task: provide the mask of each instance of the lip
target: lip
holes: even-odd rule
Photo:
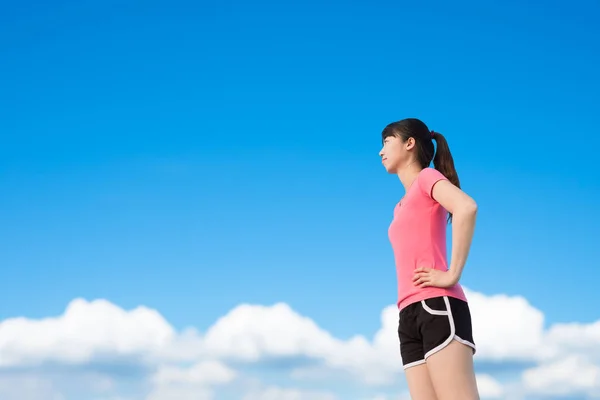
[[[383,163],[383,162],[387,160],[387,158],[383,158],[381,162]]]

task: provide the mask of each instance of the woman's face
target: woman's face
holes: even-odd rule
[[[384,139],[383,147],[379,154],[381,156],[383,165],[389,173],[397,173],[400,166],[405,165],[410,154],[408,150],[410,139],[405,143],[400,137],[394,136],[389,136]]]

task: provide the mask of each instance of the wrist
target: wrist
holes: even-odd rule
[[[449,273],[452,279],[452,284],[457,284],[460,279],[461,275],[455,268],[449,268],[447,272]]]

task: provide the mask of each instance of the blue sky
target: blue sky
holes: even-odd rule
[[[600,146],[596,116],[599,106],[598,5],[591,1],[521,3],[517,1],[445,3],[245,2],[232,1],[215,3],[148,1],[72,1],[3,3],[0,10],[0,222],[0,319],[23,316],[33,320],[61,314],[72,298],[105,299],[126,309],[142,304],[158,310],[178,330],[192,325],[203,332],[236,305],[286,303],[338,338],[373,334],[380,328],[380,310],[395,301],[395,272],[387,232],[394,204],[404,193],[398,178],[386,174],[379,161],[380,132],[388,122],[415,115],[448,138],[464,189],[477,200],[480,208],[477,231],[462,283],[478,293],[520,295],[545,314],[547,324],[597,321],[598,312],[581,306],[599,303],[597,227],[600,184],[594,156]]]

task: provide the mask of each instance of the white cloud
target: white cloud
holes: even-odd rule
[[[270,307],[249,305],[240,305],[216,322],[206,333],[204,344],[206,350],[210,356],[215,357],[253,362],[272,357],[307,357],[320,360],[328,367],[348,372],[356,378],[372,384],[389,382],[401,371],[398,346],[394,342],[395,323],[393,315],[398,313],[391,307],[386,308],[382,314],[383,327],[377,334],[372,343],[362,336],[356,336],[346,341],[339,340],[320,328],[311,320],[298,314],[287,305],[281,303]]]
[[[138,393],[147,393],[145,400],[213,398],[221,386],[238,387],[240,372],[231,368],[233,362],[250,365],[285,358],[290,359],[288,375],[302,386],[308,379],[326,388],[328,382],[350,379],[356,384],[362,384],[389,399],[397,399],[389,394],[403,385],[400,378],[402,372],[397,335],[398,311],[394,305],[386,307],[381,311],[381,327],[372,338],[357,335],[347,340],[336,338],[309,318],[299,314],[284,303],[267,306],[243,304],[228,312],[202,335],[193,329],[177,332],[157,311],[144,307],[124,310],[106,300],[88,301],[77,299],[69,304],[63,315],[37,320],[14,318],[0,322],[0,378],[9,379],[2,372],[20,371],[22,378],[13,380],[27,396],[19,399],[36,400],[36,390],[44,390],[47,395],[55,394],[56,400],[69,400],[74,397],[55,378],[43,375],[41,371],[61,366],[75,370],[103,363],[131,366],[138,372]],[[600,344],[600,321],[593,324],[556,324],[545,331],[543,313],[532,306],[523,297],[499,295],[489,296],[467,290],[474,323],[475,339],[478,349],[476,360],[537,362],[538,366],[524,372],[522,384],[527,393],[546,395],[559,393],[589,396],[599,394]],[[318,391],[309,392],[298,389],[260,386],[245,393],[247,399],[263,399],[278,395],[293,399],[313,395],[328,399],[333,393]],[[93,380],[99,384],[82,385],[103,400],[124,396],[120,391],[122,376],[106,372],[104,378]],[[504,398],[506,384],[489,375],[477,375],[482,398]],[[12,400],[10,392],[16,387],[0,380],[0,398]],[[309,365],[295,364],[293,359],[311,359]]]
[[[235,378],[236,374],[233,370],[222,363],[217,361],[204,361],[186,368],[169,365],[161,366],[155,374],[153,380],[156,385],[176,385],[180,384],[185,385],[222,385],[230,382]]]
[[[229,368],[222,363],[217,361],[207,361],[205,362],[200,362],[190,367],[185,368],[177,366],[173,366],[169,365],[161,366],[155,374],[153,380],[158,385],[183,384],[192,384],[215,385],[228,383],[234,379],[236,375],[235,371]]]
[[[167,385],[163,386],[160,386],[154,389],[144,400],[175,400],[173,399],[182,400],[213,400],[214,396],[212,389],[196,385]]]
[[[523,380],[526,392],[547,396],[550,397],[554,396],[577,395],[595,398],[600,397],[600,365],[591,362],[583,356],[572,356],[526,370],[523,374]]]
[[[111,392],[115,389],[114,380],[100,373],[78,370],[64,371],[60,373],[49,370],[26,370],[6,371],[0,372],[0,399],[5,400],[67,400],[71,399],[102,400],[134,400]]]
[[[218,320],[207,332],[205,336],[205,349],[211,356],[248,361],[257,361],[268,356],[321,356],[334,346],[336,341],[332,336],[320,328],[310,319],[297,314],[286,304],[280,303],[272,306],[240,305]]]
[[[588,357],[590,357],[597,361],[600,361],[600,320],[591,324],[582,324],[578,323],[560,324],[553,325],[548,331],[545,337],[549,351],[544,353],[545,359],[552,359],[563,358],[573,354],[584,354]]]
[[[373,396],[375,397],[370,397],[367,399],[364,400],[388,400],[388,396],[386,395],[380,394],[378,395]]]
[[[19,375],[17,376],[6,376],[0,378],[0,399],[5,400],[65,400],[65,398],[54,385],[52,381],[43,377],[32,375]]]
[[[366,400],[412,400],[408,391],[405,392],[399,395],[395,395],[377,394],[374,396],[363,399]]]
[[[337,400],[340,398],[333,393],[314,391],[304,391],[296,389],[283,388],[272,386],[264,388],[246,394],[243,398],[243,400]]]
[[[136,356],[147,356],[168,343],[173,339],[175,332],[159,313],[144,307],[139,307],[131,311],[127,312],[105,300],[98,300],[90,302],[77,298],[69,304],[64,314],[60,317],[37,320],[31,320],[23,318],[11,318],[0,323],[0,367],[11,367],[34,366],[47,362],[56,362],[66,364],[82,364],[92,362],[95,358]]]
[[[183,400],[209,400],[214,397],[213,388],[219,385],[224,385],[233,381],[238,376],[236,372],[222,363],[217,361],[203,361],[188,367],[184,367],[169,365],[160,366],[152,378],[154,386],[145,400],[170,400],[174,399]]]
[[[495,379],[491,376],[487,374],[477,374],[476,378],[479,394],[482,399],[501,399],[504,395],[504,390],[501,384]]]
[[[529,304],[525,298],[518,296],[496,295],[488,296],[466,289],[473,321],[474,338],[477,348],[476,359],[499,361],[527,361],[539,359],[544,351],[544,317],[542,312]]]

